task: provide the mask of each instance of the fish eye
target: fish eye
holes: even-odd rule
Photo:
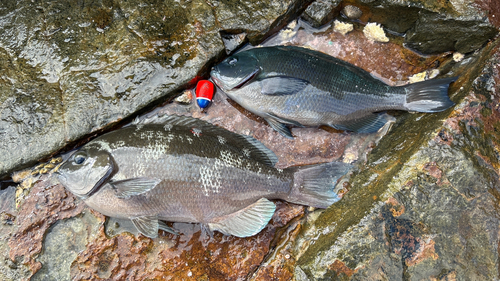
[[[234,58],[230,58],[228,61],[228,64],[231,65],[235,65],[237,62],[238,61],[237,58],[233,57]]]
[[[79,165],[83,163],[84,163],[87,158],[87,156],[83,154],[77,154],[77,156],[76,154],[73,161],[75,162],[75,164]]]

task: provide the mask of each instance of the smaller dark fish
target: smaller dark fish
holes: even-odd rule
[[[269,200],[278,199],[324,209],[341,198],[333,191],[337,180],[351,168],[350,164],[336,162],[283,169],[274,168],[277,158],[274,153],[252,137],[236,134],[195,118],[175,116],[156,116],[103,135],[87,143],[63,162],[56,173],[61,184],[84,201],[90,207],[108,216],[121,219],[130,219],[139,231],[147,237],[156,237],[159,229],[176,233],[161,221],[201,223],[214,230],[230,235],[245,237],[255,235],[263,229],[274,214],[275,204]]]
[[[304,126],[315,126],[326,125],[341,130],[346,130],[363,133],[377,132],[388,120],[388,115],[382,112],[388,110],[401,110],[423,112],[437,112],[442,111],[454,105],[447,95],[449,84],[457,78],[435,79],[398,87],[390,86],[373,77],[366,71],[351,64],[317,51],[293,46],[277,46],[250,49],[231,56],[212,69],[211,76],[215,83],[232,99],[251,112],[265,119],[269,125],[286,137],[293,138],[287,125]]]

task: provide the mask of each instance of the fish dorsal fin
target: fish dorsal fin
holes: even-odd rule
[[[145,236],[151,238],[156,238],[158,235],[159,223],[157,217],[141,216],[140,217],[136,217],[130,218],[132,222],[139,232]]]
[[[270,166],[274,166],[277,163],[278,159],[274,153],[260,142],[252,137],[234,133],[222,128],[202,120],[187,116],[164,115],[162,116],[155,116],[136,122],[135,125],[146,124],[162,124],[166,129],[175,130],[182,130],[191,132],[195,136],[203,137],[210,136],[218,139],[227,145],[235,147],[237,151],[241,151],[244,156],[260,162]]]
[[[277,156],[272,151],[259,141],[254,138],[250,136],[240,135],[236,136],[243,138],[239,141],[241,141],[248,144],[248,157],[272,167],[274,167],[278,160]]]
[[[310,84],[308,81],[298,78],[291,77],[285,76],[277,76],[273,77],[265,78],[260,81],[261,85],[261,93],[265,95],[289,95],[297,93],[301,91]]]
[[[346,130],[355,132],[360,133],[371,133],[376,132],[386,124],[390,119],[390,115],[383,113],[372,113],[368,115],[358,119],[342,124],[333,124],[329,126],[339,130]]]
[[[214,219],[211,223],[207,223],[211,231],[216,230],[227,235],[233,235],[239,237],[247,237],[252,236],[260,232],[267,224],[274,214],[276,208],[274,203],[264,198],[262,198],[253,204],[241,210],[223,217]]]
[[[116,197],[122,199],[137,195],[142,194],[151,190],[159,183],[162,181],[159,179],[141,177],[139,178],[133,178],[124,180],[114,181],[110,182],[110,184],[113,188],[115,192]]]

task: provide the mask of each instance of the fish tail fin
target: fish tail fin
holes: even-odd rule
[[[288,168],[293,169],[294,175],[294,182],[288,198],[283,198],[290,202],[305,205],[321,208],[326,208],[340,199],[339,195],[334,191],[338,179],[347,173],[352,168],[351,164],[339,162],[330,162],[330,163]]]
[[[454,102],[449,99],[448,92],[449,84],[455,81],[458,77],[452,77],[448,78],[428,80],[404,86],[406,93],[406,99],[405,106],[407,110],[421,112],[440,112],[454,105]]]

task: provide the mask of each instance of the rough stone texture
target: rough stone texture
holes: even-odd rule
[[[153,240],[140,235],[136,236],[125,233],[109,239],[104,235],[102,226],[98,238],[88,245],[86,250],[80,253],[72,265],[71,272],[71,280],[96,280],[109,278],[119,280],[126,277],[132,280],[157,280],[161,279],[174,280],[190,279],[199,280],[242,280],[260,264],[268,251],[273,237],[278,227],[282,227],[292,218],[303,212],[303,207],[294,206],[279,203],[276,213],[271,224],[255,237],[247,238],[228,237],[216,232],[213,238],[200,231],[199,225],[175,224],[175,228],[181,230],[179,237],[168,234]]]
[[[177,236],[161,232],[159,238],[153,239],[120,231],[120,227],[111,229],[102,215],[92,212],[59,185],[55,185],[42,175],[17,211],[14,205],[14,188],[0,190],[0,280],[125,280],[169,279],[174,280],[361,280],[365,279],[412,280],[493,280],[499,278],[498,265],[499,223],[498,219],[499,183],[500,112],[498,108],[500,75],[500,41],[493,42],[475,55],[468,55],[457,64],[449,53],[422,57],[401,47],[397,39],[385,44],[366,41],[359,27],[345,35],[328,30],[312,35],[309,29],[300,29],[300,24],[292,24],[266,43],[309,46],[360,66],[392,85],[402,84],[413,74],[438,68],[441,74],[458,75],[460,79],[451,87],[452,99],[459,104],[452,109],[436,114],[391,113],[398,117],[388,135],[379,140],[379,136],[353,134],[322,128],[294,128],[295,142],[283,138],[261,120],[236,106],[217,92],[213,104],[203,113],[194,105],[169,104],[157,111],[195,116],[239,133],[255,136],[278,154],[280,167],[337,160],[357,161],[360,165],[347,182],[341,184],[343,199],[325,211],[312,211],[296,205],[280,202],[271,223],[258,235],[248,238],[227,237],[216,232],[212,238],[195,224],[170,224],[182,234]],[[145,4],[138,13],[133,4],[109,2],[94,2],[96,12],[100,6],[113,8],[100,12],[100,19],[80,28],[91,30],[89,40],[82,43],[104,48],[108,43],[116,49],[94,54],[97,68],[74,70],[75,77],[65,77],[45,62],[30,62],[25,58],[11,59],[19,48],[19,54],[30,44],[45,44],[64,30],[57,31],[43,40],[35,35],[43,31],[22,31],[23,21],[16,22],[13,8],[1,3],[0,28],[11,30],[0,41],[0,62],[7,68],[0,68],[1,89],[24,91],[15,100],[29,99],[38,89],[50,89],[62,96],[69,88],[76,97],[76,81],[94,73],[104,81],[82,82],[83,88],[92,86],[102,96],[104,86],[140,88],[155,80],[149,76],[134,84],[125,83],[133,76],[118,77],[120,73],[143,73],[144,68],[121,69],[116,61],[121,60],[126,64],[133,55],[121,57],[127,50],[119,40],[134,40],[135,36],[161,57],[171,50],[155,44],[165,43],[142,29],[162,29],[146,20],[141,24],[141,16],[147,14],[163,19]],[[136,31],[129,39],[115,37],[108,41],[103,41],[119,21],[114,17],[135,18],[122,28]],[[64,103],[57,104],[45,112],[67,116]],[[156,62],[149,50],[141,54],[142,63]],[[56,2],[35,3],[47,12]],[[19,118],[23,116],[22,102],[19,107],[9,107]],[[482,10],[497,4],[487,1],[477,1]],[[428,1],[413,5],[412,9],[428,9]],[[123,13],[113,14],[112,21],[105,14],[116,9],[117,5]],[[20,70],[29,69],[41,77],[35,79]],[[32,5],[21,1],[19,15],[27,15],[23,4]],[[49,101],[41,100],[35,109],[48,105]],[[488,16],[491,20],[499,11],[494,9]],[[87,90],[81,94],[92,96],[93,91]],[[30,59],[42,59],[41,52]],[[60,81],[72,81],[63,88]],[[276,24],[269,23],[267,30],[272,30]],[[57,10],[43,15],[58,15]],[[32,26],[44,27],[33,20]],[[56,83],[46,80],[57,76]],[[125,90],[125,96],[137,90]],[[362,18],[370,13],[363,9]],[[91,59],[84,53],[82,60]],[[94,107],[94,103],[79,106]],[[31,127],[21,127],[30,133]]]
[[[405,42],[408,47],[424,53],[431,54],[439,53],[447,51],[457,51],[461,53],[468,53],[481,48],[486,43],[488,39],[493,38],[498,32],[490,23],[478,20],[447,19],[437,14],[434,16],[424,17],[419,19],[412,28],[406,33]]]
[[[36,260],[42,264],[41,268],[30,280],[71,280],[70,271],[70,267],[80,252],[86,249],[87,243],[94,240],[98,230],[98,220],[103,221],[104,217],[99,214],[97,218],[91,211],[87,210],[70,219],[60,220],[47,231],[43,243],[43,247],[42,254]]]
[[[76,203],[76,198],[60,185],[52,185],[46,176],[42,176],[41,180],[34,185],[29,195],[23,203],[21,208],[15,218],[17,226],[8,241],[8,245],[10,249],[8,253],[11,261],[20,266],[25,265],[33,272],[38,271],[42,266],[41,262],[36,261],[36,257],[41,253],[43,245],[42,244],[47,230],[56,222],[63,219],[72,217],[80,213],[83,209],[85,205]]]
[[[163,98],[195,77],[206,63],[223,49],[212,10],[203,0],[181,4],[169,0],[150,3],[146,1],[81,1],[77,2],[57,1],[42,2],[22,1],[3,1],[0,7],[0,32],[5,35],[0,38],[0,54],[2,66],[0,121],[0,130],[2,138],[0,149],[0,175],[4,175],[13,168],[48,155],[64,145],[104,126],[126,117],[157,99]]]
[[[458,64],[451,70],[461,77],[452,87],[454,101],[459,102],[455,111],[447,111],[434,115],[411,115],[388,134],[371,153],[364,168],[350,179],[351,189],[338,204],[334,204],[315,221],[295,242],[295,254],[299,257],[295,269],[295,279],[300,280],[321,280],[326,279],[347,280],[372,279],[435,280],[493,280],[498,278],[498,251],[500,222],[498,218],[499,186],[498,132],[495,128],[499,123],[498,103],[500,99],[498,94],[500,49],[500,41],[496,40],[486,48],[478,57],[469,59],[470,67]]]
[[[337,8],[342,0],[323,1],[319,0],[315,1],[309,5],[302,15],[303,18],[307,21],[314,27],[319,27],[326,24],[333,19],[336,14]]]
[[[239,33],[245,31],[251,43],[258,44],[263,38],[267,37],[280,29],[288,23],[289,19],[294,18],[301,13],[312,0],[289,0],[275,1],[257,0],[235,1],[213,0],[207,0],[210,6],[214,8],[216,19],[221,29],[227,32]]]
[[[410,48],[425,54],[436,54],[451,51],[457,51],[463,53],[468,53],[481,48],[486,42],[498,34],[499,22],[498,18],[500,11],[496,1],[479,0],[475,2],[471,0],[443,1],[425,0],[388,0],[374,1],[352,0],[343,1],[334,5],[319,0],[311,4],[302,16],[314,26],[325,23],[333,18],[338,17],[342,8],[348,5],[352,5],[359,8],[362,12],[359,22],[363,24],[370,22],[375,22],[380,24],[390,32],[395,34],[404,35],[405,44]]]
[[[205,1],[201,0],[183,1],[166,0],[162,1],[121,0],[99,1],[2,1],[0,5],[0,120],[0,177],[53,153],[67,144],[113,124],[143,109],[168,99],[177,94],[179,89],[193,84],[223,52],[224,48],[219,32],[223,30],[238,30],[246,32],[251,40],[259,40],[285,24],[290,18],[304,9],[307,1],[247,1],[234,4],[224,1]]]

